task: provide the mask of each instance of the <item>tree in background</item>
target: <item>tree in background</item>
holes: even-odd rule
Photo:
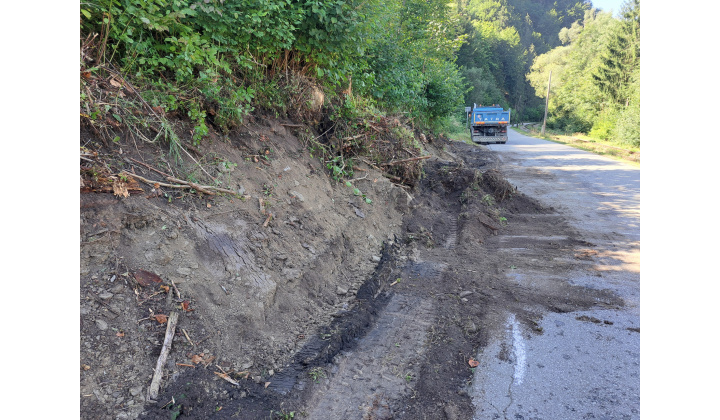
[[[582,18],[589,5],[582,1],[572,0],[458,0],[453,6],[460,19],[468,41],[459,48],[457,61],[470,88],[465,97],[466,106],[475,103],[496,103],[513,108],[513,119],[537,119],[541,117],[544,101],[536,96],[533,88],[525,77],[538,54],[544,53],[560,45],[557,35],[562,28]]]
[[[577,22],[559,31],[558,38],[563,45],[537,57],[526,78],[535,90],[536,97],[544,97],[546,90],[549,71],[553,72],[548,126],[569,132],[585,132],[594,137],[639,145],[639,0],[628,0],[623,6],[621,20],[614,19],[609,12],[586,11],[582,24]]]
[[[607,105],[607,111],[594,130],[617,141],[636,146],[640,145],[640,28],[640,0],[626,0],[621,7],[621,17],[602,56],[602,63],[593,75],[594,82],[602,92],[602,99]]]

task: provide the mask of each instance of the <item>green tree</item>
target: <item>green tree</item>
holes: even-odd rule
[[[631,76],[640,63],[640,5],[639,0],[626,0],[621,9],[622,18],[613,33],[610,41],[607,45],[602,57],[602,63],[593,76],[594,81],[609,101],[619,105],[627,105],[629,92],[628,88],[631,83]]]

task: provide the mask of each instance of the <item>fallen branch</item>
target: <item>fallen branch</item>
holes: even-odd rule
[[[414,161],[423,160],[432,157],[431,155],[427,155],[427,156],[416,157],[405,159],[393,161],[386,163],[380,165],[383,166],[389,166],[394,165],[400,163],[404,163]]]
[[[160,382],[162,378],[162,372],[172,345],[172,341],[178,321],[179,315],[177,311],[172,311],[168,320],[164,342],[154,371],[154,375],[148,392],[148,400],[154,401],[157,397],[159,392]]]
[[[171,182],[175,182],[177,184],[170,184],[162,182],[150,180],[138,175],[123,171],[121,175],[131,176],[150,185],[157,185],[169,188],[184,189],[194,189],[197,191],[210,195],[215,195],[215,193],[224,193],[236,195],[238,192],[212,186],[204,186],[191,182],[181,180],[177,178],[168,176],[166,179]]]
[[[165,177],[170,177],[170,175],[166,174],[161,171],[154,168],[142,162],[136,160],[132,158],[128,158],[131,160],[136,163],[141,165]]]
[[[150,185],[157,185],[169,188],[188,189],[193,188],[189,185],[179,185],[167,184],[167,183],[150,180],[138,175],[130,173],[123,171],[121,175],[131,176]]]
[[[202,186],[198,184],[192,182],[180,180],[180,179],[173,177],[167,177],[166,179],[171,182],[175,182],[175,183],[187,185],[191,187],[197,191],[210,195],[214,195],[215,194],[211,191],[207,189],[211,187]]]

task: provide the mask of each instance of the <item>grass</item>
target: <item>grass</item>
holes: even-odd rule
[[[449,123],[448,127],[441,133],[451,140],[456,141],[463,142],[472,145],[476,144],[471,141],[471,138],[469,128],[463,123],[454,119],[453,118]]]
[[[532,137],[551,141],[612,158],[631,164],[639,166],[640,162],[640,148],[594,138],[588,136],[582,133],[575,133],[572,135],[561,133],[546,129],[546,135],[541,137],[539,129],[534,126],[527,126],[523,127],[513,127],[512,129],[521,134]]]

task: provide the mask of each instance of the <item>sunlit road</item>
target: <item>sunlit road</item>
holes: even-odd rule
[[[622,308],[598,308],[590,311],[546,314],[541,323],[542,335],[529,334],[516,322],[514,314],[508,312],[507,327],[478,356],[481,365],[476,372],[473,397],[476,408],[476,419],[639,419],[640,325],[639,315],[640,287],[640,171],[638,167],[555,143],[527,137],[510,130],[508,144],[487,146],[497,152],[502,162],[501,169],[508,180],[522,192],[559,211],[592,247],[592,259],[567,280],[571,284],[589,288],[611,290],[625,300]],[[510,362],[498,356],[503,351],[512,355]],[[526,276],[538,275],[528,272]]]

